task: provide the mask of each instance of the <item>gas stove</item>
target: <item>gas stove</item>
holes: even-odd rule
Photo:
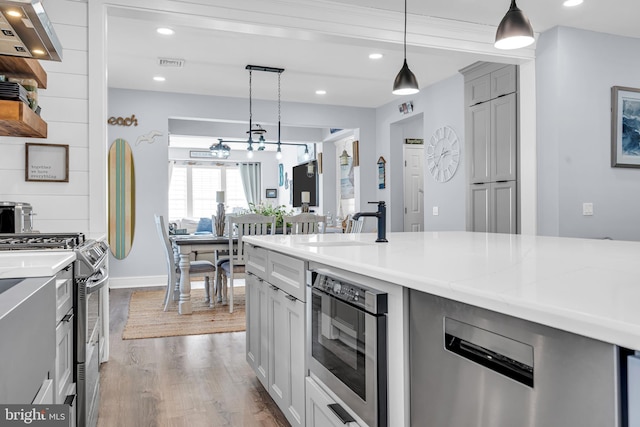
[[[11,250],[27,250],[31,251],[36,250],[71,250],[75,251],[77,257],[75,277],[77,278],[88,277],[93,274],[99,269],[107,255],[108,246],[105,242],[92,240],[86,240],[84,233],[17,233],[15,234],[0,234],[0,251]]]
[[[29,233],[27,234],[0,234],[0,250],[39,250],[43,249],[64,250],[76,249],[85,243],[85,237],[83,233]]]

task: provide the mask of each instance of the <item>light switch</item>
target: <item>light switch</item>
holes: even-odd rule
[[[432,212],[433,216],[438,216],[439,214],[439,208],[436,206],[435,205],[432,209]]]
[[[583,203],[583,216],[592,216],[593,214],[593,203]]]

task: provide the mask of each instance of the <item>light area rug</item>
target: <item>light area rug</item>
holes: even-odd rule
[[[193,313],[189,315],[178,315],[178,303],[173,301],[167,312],[163,311],[165,290],[148,290],[134,291],[130,299],[128,319],[122,335],[123,340],[135,339],[207,334],[244,331],[246,327],[245,323],[245,287],[234,287],[234,312],[229,314],[229,306],[218,303],[211,309],[206,302],[204,289],[192,289],[191,296]]]

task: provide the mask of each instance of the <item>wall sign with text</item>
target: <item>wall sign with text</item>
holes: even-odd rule
[[[26,150],[25,181],[48,182],[69,182],[69,145],[33,143],[25,143]]]

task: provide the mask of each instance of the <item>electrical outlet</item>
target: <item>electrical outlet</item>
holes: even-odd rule
[[[435,205],[432,209],[432,212],[433,216],[438,216],[439,214],[439,208],[436,206]]]
[[[583,203],[583,216],[592,216],[593,214],[593,203]]]

